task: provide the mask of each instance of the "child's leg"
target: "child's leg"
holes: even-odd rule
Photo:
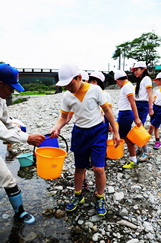
[[[106,178],[105,174],[104,167],[93,167],[93,170],[95,174],[95,178],[97,191],[96,204],[96,210],[98,215],[103,216],[107,213],[105,206],[104,194],[104,190],[106,183]]]
[[[149,128],[148,132],[151,136],[154,130],[155,132],[155,127],[151,124],[149,127]]]
[[[156,140],[157,141],[159,141],[159,128],[155,127],[154,128],[154,132]]]
[[[86,168],[85,170],[85,168],[81,169],[77,168],[75,170],[74,182],[75,180],[75,191],[79,191],[82,190],[82,186],[84,178]]]
[[[154,128],[154,132],[156,141],[154,147],[152,148],[158,150],[159,149],[161,145],[159,135],[159,128],[155,127]]]
[[[138,166],[139,164],[138,165],[136,155],[135,148],[135,144],[131,143],[127,138],[124,138],[124,139],[127,144],[130,155],[130,159],[128,163],[123,166],[124,169],[131,169]]]
[[[75,171],[75,179],[74,177],[75,183],[75,194],[72,198],[70,202],[71,203],[68,203],[66,210],[68,211],[72,211],[76,209],[79,203],[83,203],[84,202],[84,198],[82,194],[82,185],[84,178],[84,174],[85,170],[84,168],[80,169],[81,168],[76,168]]]
[[[106,177],[104,169],[104,167],[97,167],[93,166],[93,170],[95,174],[95,178],[97,191],[99,195],[102,195],[104,193],[104,189],[106,184]]]

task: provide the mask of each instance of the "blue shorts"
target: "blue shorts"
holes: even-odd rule
[[[119,112],[118,116],[117,121],[119,125],[119,133],[121,138],[125,138],[130,130],[131,130],[131,126],[134,120],[134,115],[132,110],[127,110],[125,111],[119,111]]]
[[[139,117],[142,122],[143,126],[145,122],[148,114],[149,112],[149,103],[146,101],[136,101],[136,104],[138,112]]]
[[[106,124],[102,122],[102,123],[90,128],[80,128],[75,125],[74,126],[72,132],[71,147],[71,151],[75,152],[74,153],[75,159],[75,164],[76,168],[87,168],[89,165],[89,156],[91,156],[92,164],[93,166],[98,167],[104,167],[105,165],[105,157],[107,146],[107,128]]]
[[[152,115],[150,120],[152,125],[157,128],[159,128],[159,127],[161,123],[161,106],[155,105],[154,103],[153,108],[154,114]]]

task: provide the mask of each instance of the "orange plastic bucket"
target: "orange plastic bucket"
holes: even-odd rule
[[[129,132],[127,135],[127,137],[131,142],[135,144],[139,147],[142,147],[143,146],[150,140],[151,136],[144,127],[142,124],[139,128],[136,124]]]
[[[111,159],[118,159],[123,157],[124,146],[124,142],[126,142],[122,139],[120,139],[120,143],[118,147],[116,148],[115,148],[113,140],[107,140],[107,144],[106,157],[110,158]]]
[[[52,147],[40,147],[35,150],[36,155],[37,169],[37,174],[41,177],[45,179],[55,179],[59,177],[60,177],[61,173],[65,158],[67,155],[67,151],[66,153],[63,149]]]

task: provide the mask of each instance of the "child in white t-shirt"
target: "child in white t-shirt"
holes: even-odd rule
[[[141,125],[141,121],[139,118],[136,105],[135,103],[134,92],[134,88],[131,82],[129,82],[127,76],[125,72],[121,70],[117,70],[114,75],[114,79],[116,80],[118,86],[121,88],[119,100],[119,112],[117,121],[119,125],[119,133],[121,138],[124,139],[127,144],[130,155],[130,159],[128,163],[123,166],[123,168],[128,169],[130,169],[139,166],[138,161],[137,163],[135,148],[135,144],[131,143],[127,138],[127,134],[131,130],[131,126],[134,120],[138,127],[139,126]]]
[[[152,99],[153,101],[152,85],[152,81],[149,76],[145,62],[141,61],[140,61],[135,64],[135,66],[130,70],[134,71],[134,74],[137,78],[137,80],[135,92],[135,100],[139,116],[140,119],[140,121],[141,119],[143,126],[147,118],[148,112],[150,117],[151,116],[152,116],[154,112],[153,109],[153,104]],[[147,161],[150,157],[151,156],[149,151],[148,148],[147,144],[143,146],[143,148],[138,147],[136,154],[139,155],[143,152],[142,156],[139,159],[139,161],[143,162]]]
[[[152,131],[154,131],[156,142],[153,148],[157,150],[159,149],[161,145],[159,135],[159,129],[161,122],[161,88],[160,88],[155,91],[155,93],[153,103],[153,109],[154,113],[151,117],[151,124],[148,131],[150,135],[154,132]],[[157,86],[161,86],[161,72],[156,76],[157,77],[153,80],[156,81]]]
[[[74,112],[75,122],[72,133],[71,145],[71,149],[74,153],[75,161],[75,174],[74,178],[75,182],[75,194],[72,198],[66,209],[68,211],[72,211],[76,209],[79,203],[83,203],[84,199],[82,192],[82,186],[85,170],[89,163],[89,156],[91,156],[93,165],[93,169],[96,179],[97,196],[96,199],[96,210],[98,215],[105,215],[107,212],[105,207],[104,190],[106,183],[106,178],[104,169],[105,163],[105,159],[104,161],[107,145],[106,143],[107,139],[107,126],[103,123],[100,108],[101,106],[114,131],[113,139],[116,147],[120,144],[120,139],[114,117],[109,107],[105,96],[100,87],[83,82],[82,79],[79,68],[73,63],[66,63],[61,66],[59,70],[59,81],[56,85],[65,87],[67,91],[64,93],[61,106],[61,115],[54,127],[50,131],[50,133],[54,133],[49,137],[57,137],[61,129],[66,123],[68,114],[71,110]]]

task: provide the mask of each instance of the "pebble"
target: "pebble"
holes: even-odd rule
[[[107,162],[105,196],[106,201],[107,215],[103,217],[96,216],[95,205],[95,198],[94,194],[95,188],[95,177],[92,170],[87,170],[86,176],[89,187],[85,195],[85,203],[78,207],[76,211],[64,218],[74,227],[76,232],[84,232],[84,234],[91,233],[93,242],[108,242],[108,238],[112,239],[109,243],[116,242],[116,243],[123,242],[131,243],[142,242],[161,242],[161,195],[160,191],[161,179],[161,159],[160,150],[157,151],[153,149],[155,139],[153,134],[148,144],[149,149],[152,157],[145,163],[140,163],[140,166],[131,170],[123,170],[121,166],[129,160],[129,154],[126,143],[124,146],[124,154],[122,158],[116,160],[108,159]],[[62,93],[52,95],[32,97],[25,102],[8,107],[9,115],[14,118],[20,119],[27,127],[27,133],[36,133],[47,134],[53,126],[60,115],[60,106],[62,98]],[[66,206],[74,192],[74,158],[73,154],[70,150],[65,160],[60,180],[56,185],[54,180],[48,181],[49,192],[46,195],[53,197],[57,204],[57,208],[65,212]],[[111,89],[107,90],[111,96],[113,112],[116,120],[118,112],[118,100],[120,89]],[[74,118],[65,126],[61,130],[61,134],[67,141],[70,149],[71,132],[74,122]],[[11,148],[16,153],[22,153],[32,152],[33,147],[27,144],[13,144]],[[148,129],[150,122],[149,115],[145,124],[145,128]],[[62,149],[67,149],[62,140],[59,144]],[[79,220],[75,221],[76,216],[80,214]],[[37,236],[33,234],[30,238],[32,240]],[[109,140],[113,135],[109,132]],[[2,213],[3,218],[8,217]]]

